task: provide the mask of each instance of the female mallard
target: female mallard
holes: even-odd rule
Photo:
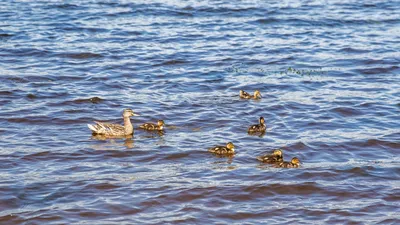
[[[278,164],[277,163],[277,167],[284,168],[298,168],[300,166],[300,162],[298,158],[297,157],[293,157],[295,158],[292,158],[291,162],[282,162]]]
[[[242,90],[240,90],[240,98],[245,99],[261,99],[261,97],[262,97],[260,92],[259,90],[255,90],[254,95],[252,95]]]
[[[234,146],[232,142],[228,142],[226,146],[218,146],[208,149],[208,151],[218,155],[230,155],[235,153]]]
[[[165,124],[163,120],[158,120],[157,124],[149,123],[147,123],[140,125],[140,128],[151,131],[162,131],[164,127],[163,127]]]
[[[251,133],[260,132],[264,132],[266,131],[266,127],[264,118],[262,117],[260,117],[259,120],[259,124],[253,125],[252,125],[248,128],[248,132]]]
[[[138,116],[138,114],[136,114],[130,109],[125,109],[123,112],[124,125],[105,123],[94,121],[96,124],[94,125],[88,124],[89,129],[92,130],[93,135],[117,136],[132,135],[133,133],[133,126],[130,120],[131,115],[132,116]]]
[[[278,149],[275,149],[272,154],[269,154],[257,157],[258,160],[265,163],[279,163],[283,161],[283,155],[282,150]]]

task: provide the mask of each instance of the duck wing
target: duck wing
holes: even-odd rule
[[[89,129],[95,134],[110,135],[117,135],[124,134],[125,132],[124,126],[117,124],[106,123],[95,121],[93,122],[97,123],[94,125],[88,124]]]

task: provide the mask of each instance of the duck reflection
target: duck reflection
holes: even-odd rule
[[[99,150],[104,150],[104,147],[112,147],[110,148],[124,146],[129,149],[133,148],[134,146],[134,144],[133,135],[129,135],[113,136],[113,137],[102,135],[92,135],[91,139],[97,140],[100,141],[105,141],[105,143],[94,145],[94,147],[92,148]],[[119,139],[124,139],[124,141],[122,145],[118,140]]]

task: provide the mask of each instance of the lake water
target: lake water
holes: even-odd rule
[[[104,1],[40,1],[6,0],[0,2],[0,224],[305,224],[400,224],[400,5],[399,1],[374,0],[370,1],[247,1]],[[132,118],[134,126],[163,119],[167,125],[165,134],[161,136],[136,129],[133,139],[101,139],[92,137],[86,125],[94,120],[122,123],[121,113],[124,108],[131,108],[141,116]],[[282,169],[259,163],[255,158],[278,148],[283,149],[285,161],[297,156],[303,164],[297,169]],[[237,154],[232,158],[217,157],[207,152],[207,148],[229,142],[235,143]],[[246,129],[257,122],[260,115],[266,119],[267,133],[261,137],[248,135]],[[240,100],[238,96],[241,89],[251,92],[258,88],[264,97],[258,101]]]

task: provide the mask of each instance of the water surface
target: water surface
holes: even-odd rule
[[[400,96],[399,67],[400,31],[399,2],[378,0],[365,3],[361,1],[288,1],[279,4],[272,1],[122,1],[6,1],[0,4],[0,224],[188,224],[290,224],[399,224],[400,192]],[[95,139],[85,125],[95,120],[120,123],[123,108],[131,108],[142,116],[132,118],[135,128],[142,123],[162,119],[168,124],[164,136],[137,130],[132,139]],[[285,160],[297,156],[303,162],[300,169],[280,169],[258,163],[255,158],[276,148],[283,148]],[[219,158],[207,153],[207,148],[229,142],[235,143],[237,154],[232,158]],[[267,134],[261,137],[247,135],[246,128],[257,121],[261,115],[267,120]],[[260,101],[239,100],[238,94],[241,89],[251,92],[258,88],[264,96]]]

